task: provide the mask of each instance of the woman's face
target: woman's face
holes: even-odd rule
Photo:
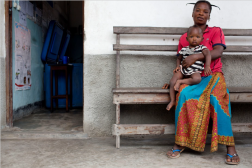
[[[192,16],[194,21],[194,24],[198,25],[202,25],[206,24],[207,21],[210,17],[210,9],[208,5],[209,4],[207,4],[203,2],[204,3],[201,3],[197,4],[197,5],[194,9]]]

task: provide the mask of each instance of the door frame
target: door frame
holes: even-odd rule
[[[12,9],[12,2],[11,0],[9,1],[5,1],[5,43],[6,51],[5,68],[6,82],[5,80],[6,86],[6,125],[10,127],[13,127],[13,96],[12,77],[12,35],[12,11],[9,9]]]
[[[83,42],[83,130],[85,133],[84,124],[85,126],[84,121],[85,121],[84,118],[84,44],[85,38],[84,40],[85,36],[84,22],[85,23],[84,21],[85,17],[84,18],[85,11],[84,13],[85,5],[85,1],[83,0],[82,3],[82,28]]]

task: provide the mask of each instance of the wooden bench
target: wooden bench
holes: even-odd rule
[[[116,124],[113,124],[112,129],[112,134],[116,136],[116,148],[120,148],[120,135],[145,134],[175,134],[175,124],[120,124],[120,104],[167,104],[170,100],[169,94],[169,90],[160,88],[120,88],[120,51],[177,51],[177,45],[128,45],[120,44],[120,35],[128,34],[135,35],[139,34],[150,35],[181,35],[185,33],[188,28],[166,27],[113,27],[113,33],[116,34],[116,44],[113,45],[113,50],[116,51],[116,88],[113,89],[113,102],[116,106]],[[236,87],[229,87],[230,95],[230,102],[252,102],[252,88]],[[225,36],[252,36],[252,29],[223,29]],[[234,132],[252,132],[252,123],[233,123],[232,126]],[[248,46],[228,45],[226,50],[223,52],[252,52],[252,45]]]

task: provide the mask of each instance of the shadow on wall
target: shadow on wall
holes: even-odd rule
[[[175,107],[172,108],[171,111],[167,111],[166,108],[167,105],[165,104],[159,104],[153,105],[149,104],[139,105],[121,105],[121,114],[120,118],[121,120],[121,124],[163,124],[174,123],[175,121]]]

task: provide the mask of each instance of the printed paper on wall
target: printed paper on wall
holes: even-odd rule
[[[21,24],[16,22],[15,25],[15,89],[18,90],[23,90],[30,89],[31,87],[31,34],[29,29]]]

